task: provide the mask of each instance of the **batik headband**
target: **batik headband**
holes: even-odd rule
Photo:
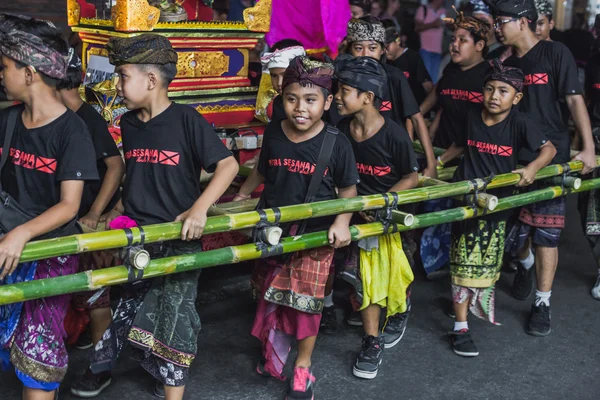
[[[347,41],[351,43],[363,41],[373,41],[384,44],[386,36],[384,26],[380,23],[371,23],[358,19],[353,19],[348,22],[347,37]]]
[[[340,83],[356,88],[365,92],[373,92],[378,99],[383,99],[387,80],[387,75],[382,65],[377,61],[370,57],[353,57],[347,54],[337,56],[335,63],[336,77]]]
[[[537,21],[538,17],[538,14],[533,0],[482,0],[489,5],[493,12],[494,16],[505,16],[517,18],[524,17],[531,21]]]
[[[503,65],[498,59],[490,61],[491,68],[484,80],[484,84],[490,81],[499,81],[504,82],[514,87],[518,92],[522,92],[525,78],[523,73],[521,69],[507,66]]]
[[[451,25],[451,28],[454,30],[460,28],[464,29],[468,31],[487,42],[487,39],[490,31],[490,27],[484,22],[474,17],[470,16],[465,16],[463,12],[459,12],[455,9],[457,14],[456,18],[444,18],[444,21]]]
[[[289,65],[291,60],[299,56],[305,56],[306,54],[305,49],[301,46],[294,46],[279,50],[269,53],[265,53],[261,59],[262,66],[266,69],[279,68],[287,68]]]
[[[33,67],[36,71],[44,74],[51,78],[62,79],[66,76],[67,66],[67,58],[60,53],[44,43],[42,39],[32,34],[23,31],[15,30],[7,32],[0,31],[0,52],[6,56],[25,65]]]
[[[553,14],[553,10],[552,6],[549,1],[545,0],[535,0],[535,5],[538,15],[548,16]]]
[[[127,64],[157,64],[161,65],[178,62],[178,55],[167,38],[163,36],[155,34],[143,34],[143,35],[126,38],[110,38],[107,45],[110,63],[116,66]]]
[[[291,61],[284,74],[282,88],[285,89],[289,84],[298,83],[302,86],[313,85],[321,87],[331,91],[332,85],[332,80],[334,73],[334,68],[332,64],[311,60],[305,56],[298,56]]]

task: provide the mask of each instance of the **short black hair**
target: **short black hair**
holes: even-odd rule
[[[486,38],[484,38],[479,35],[469,31],[469,32],[473,39],[475,44],[476,44],[480,41],[483,41],[484,43],[484,47],[482,51],[482,56],[485,58],[487,55],[489,51],[489,47],[488,47]]]
[[[159,74],[162,81],[166,88],[173,80],[177,74],[177,67],[175,63],[168,63],[166,64],[136,64],[139,69],[145,72],[149,72],[152,69],[156,70]]]
[[[57,90],[70,90],[75,89],[82,85],[83,81],[83,73],[81,67],[74,68],[72,67],[68,67],[66,77],[59,82],[56,87]]]
[[[65,57],[68,57],[69,46],[62,36],[61,31],[56,28],[53,24],[48,21],[22,16],[10,14],[2,14],[0,17],[0,25],[4,31],[17,30],[29,33],[38,37],[49,47],[58,52]],[[43,73],[38,71],[44,83],[49,86],[56,88],[60,81],[59,79],[52,78]],[[16,61],[17,67],[22,68],[26,67],[26,64]]]
[[[349,2],[351,6],[356,6],[362,8],[362,9],[365,14],[369,14],[370,13],[372,8],[370,0],[350,0],[350,2]]]
[[[300,47],[304,47],[302,43],[300,41],[293,39],[283,39],[275,43],[270,47],[271,51],[282,50],[286,48],[299,46]]]
[[[378,98],[380,97],[375,96],[373,102],[373,106],[379,111],[382,105],[382,99]],[[366,91],[356,88],[357,92],[358,97]]]

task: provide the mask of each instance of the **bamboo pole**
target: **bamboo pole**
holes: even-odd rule
[[[412,142],[413,146],[413,149],[417,152],[424,154],[425,152],[421,143],[417,140],[416,140]],[[434,154],[436,157],[442,155],[446,150],[446,149],[435,147],[433,147]]]
[[[124,230],[115,230],[83,234],[31,242],[25,246],[20,261],[23,262],[79,253],[124,247],[130,244]],[[272,209],[264,210],[267,222],[274,223],[279,222],[283,223],[350,212],[357,212],[382,208],[393,201],[392,194],[380,194],[294,205],[278,208],[279,215]],[[398,205],[414,203],[466,194],[486,187],[486,182],[480,178],[469,181],[465,181],[430,187],[419,188],[398,192]],[[260,213],[254,211],[209,217],[205,226],[204,234],[216,233],[251,228],[261,221]],[[180,237],[181,221],[142,227],[146,243],[173,240]],[[520,181],[520,175],[511,173],[496,176],[487,186],[489,189],[514,185]],[[556,164],[541,169],[536,176],[537,180],[563,174],[566,170],[565,166]],[[131,228],[133,242],[141,242],[141,228]],[[572,171],[580,171],[584,165],[578,161],[566,165]]]
[[[397,210],[393,210],[392,213],[392,221],[398,224],[400,224],[409,227],[413,225],[415,220],[414,215],[409,213],[402,212]]]
[[[322,231],[284,239],[276,246],[269,247],[267,251],[259,249],[254,243],[238,246],[227,247],[210,251],[153,260],[144,271],[144,279],[221,265],[237,263],[267,257],[274,254],[284,254],[329,245],[327,231]],[[119,266],[64,276],[2,286],[0,288],[0,305],[64,294],[98,289],[102,287],[127,283],[128,269],[123,266]],[[497,207],[492,213],[499,212],[537,202],[551,199],[569,194],[600,188],[600,178],[584,181],[579,190],[557,187],[551,187],[501,199]],[[409,227],[392,223],[391,230],[404,231],[423,228],[434,225],[470,219],[482,214],[483,210],[469,207],[459,207],[452,209],[415,216],[414,224]],[[376,223],[352,226],[350,230],[353,241],[384,234],[384,224]]]

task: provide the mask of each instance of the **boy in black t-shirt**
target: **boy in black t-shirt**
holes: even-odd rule
[[[582,138],[583,150],[573,159],[583,161],[583,174],[595,169],[596,161],[589,117],[578,78],[577,67],[570,51],[560,42],[539,41],[534,34],[538,16],[533,0],[491,0],[496,20],[495,29],[500,32],[502,43],[513,47],[513,55],[505,61],[505,65],[520,68],[525,76],[524,98],[519,104],[519,110],[527,114],[548,137],[556,147],[557,154],[552,163],[564,163],[570,160],[570,137],[567,124],[570,114]],[[536,203],[522,208],[519,217],[520,223],[513,228],[513,238],[520,237],[517,244],[519,263],[513,286],[513,295],[520,300],[528,299],[533,290],[534,263],[537,274],[537,290],[526,332],[537,337],[550,334],[550,300],[552,285],[558,263],[558,243],[565,219],[565,198],[561,197],[553,200]],[[525,164],[532,161],[535,156],[524,148],[519,155],[519,160]],[[534,258],[530,241],[536,248]]]
[[[351,146],[346,137],[338,134],[337,130],[321,120],[324,112],[329,109],[332,100],[331,91],[333,66],[298,56],[290,64],[284,75],[282,96],[287,119],[270,123],[267,128],[258,166],[258,175],[248,178],[240,190],[239,197],[248,197],[261,183],[265,183],[262,208],[269,208],[304,203],[325,140],[335,140],[325,173],[316,192],[311,194],[315,201],[355,197],[359,179]],[[251,334],[262,342],[263,359],[257,366],[257,373],[282,379],[282,373],[293,338],[298,341],[298,351],[287,399],[312,399],[315,379],[312,374],[311,359],[319,329],[325,294],[325,286],[330,274],[335,249],[350,244],[349,222],[352,214],[341,214],[336,217],[328,217],[308,220],[306,226],[307,231],[328,230],[330,247],[302,251],[284,259],[278,257],[259,262],[253,276],[253,287],[261,295]],[[289,228],[290,234],[298,234],[297,225]]]
[[[54,237],[78,233],[73,224],[79,208],[85,180],[96,180],[98,176],[93,160],[94,149],[85,124],[58,100],[55,86],[66,75],[68,46],[57,29],[44,21],[13,16],[0,19],[0,79],[9,100],[22,103],[0,112],[0,145],[6,158],[1,175],[2,190],[32,219],[15,227],[4,226],[9,218],[2,221],[5,231],[0,232],[0,285],[72,274],[77,272],[77,256],[64,256],[25,263],[18,262],[26,242],[49,233]],[[63,325],[71,295],[60,295],[25,302],[21,304],[0,307],[3,323],[0,329],[0,356],[14,366],[17,377],[23,382],[23,399],[53,400],[56,392],[67,371],[68,357],[63,335]],[[9,133],[8,119],[16,121]],[[5,143],[6,134],[13,134],[10,143]]]
[[[189,106],[172,103],[168,97],[168,86],[176,74],[177,54],[166,37],[152,34],[146,34],[129,38],[112,38],[108,44],[109,58],[119,76],[117,90],[129,112],[121,117],[121,126],[126,166],[126,175],[122,198],[107,216],[107,226],[119,216],[123,222],[141,225],[182,221],[181,240],[153,244],[145,246],[154,258],[201,252],[200,240],[207,218],[207,210],[227,189],[238,171],[238,164],[204,118]],[[111,370],[125,341],[129,340],[133,347],[134,356],[159,383],[155,389],[156,394],[163,391],[168,399],[182,399],[190,365],[195,357],[200,323],[195,304],[200,271],[190,271],[142,281],[125,287],[113,321],[94,350],[90,367],[82,378],[72,385],[71,391],[75,396],[94,397],[110,384]],[[201,168],[214,173],[214,177],[204,191],[199,182]]]
[[[407,47],[403,44],[401,35],[394,26],[386,27],[386,57],[388,62],[402,70],[409,83],[417,104],[421,104],[433,89],[434,85],[422,59],[421,55],[418,52]]]
[[[338,110],[342,116],[353,116],[340,122],[339,129],[346,134],[352,144],[361,181],[358,186],[358,195],[364,195],[401,191],[416,187],[418,180],[418,167],[412,144],[404,129],[393,121],[385,118],[380,114],[378,106],[383,97],[387,78],[381,64],[369,57],[354,57],[343,55],[336,60],[336,73],[340,86],[335,97]],[[353,366],[353,374],[359,378],[372,379],[376,377],[384,349],[394,347],[401,339],[406,328],[409,301],[407,291],[414,278],[410,265],[403,250],[400,234],[396,233],[361,241],[351,247],[347,260],[360,260],[359,264],[347,262],[344,275],[354,284],[356,295],[353,304],[356,311],[360,310],[364,329],[362,348]],[[386,326],[381,333],[379,324],[381,310],[387,308]],[[365,220],[372,223],[373,217],[362,214]]]
[[[383,116],[391,119],[401,126],[405,126],[408,118],[411,123],[423,147],[427,161],[427,165],[423,172],[425,176],[437,177],[437,164],[427,127],[411,89],[408,81],[400,69],[387,63],[382,63],[387,75],[387,89],[384,93],[384,97],[381,103],[380,111]],[[368,16],[358,19],[350,20],[348,24],[348,47],[346,53],[356,56],[368,56],[380,61],[384,60],[385,46],[385,30],[382,24],[377,19]]]
[[[59,96],[64,104],[73,111],[85,122],[92,139],[95,151],[98,171],[100,179],[96,181],[89,181],[85,183],[79,214],[79,222],[95,231],[102,216],[113,208],[120,197],[119,186],[124,174],[124,164],[120,153],[108,129],[107,123],[93,107],[82,101],[79,91],[82,81],[82,63],[72,47],[69,52],[69,58],[67,76],[57,86]],[[111,321],[110,296],[110,288],[105,288],[96,291],[74,294],[72,303],[75,309],[89,312],[91,335],[91,343],[88,335],[82,335],[81,340],[75,345],[79,348],[86,348],[96,344],[101,338]],[[90,270],[101,267],[99,253],[85,253],[79,256],[80,266],[80,271]],[[91,299],[95,299],[92,304],[88,303]]]
[[[478,178],[485,178],[493,174],[508,173],[512,171],[521,175],[521,179],[517,186],[529,186],[534,182],[537,171],[548,164],[556,153],[556,149],[526,115],[513,110],[513,106],[519,103],[523,96],[524,75],[519,69],[503,66],[494,60],[493,67],[485,79],[483,110],[470,110],[467,117],[467,131],[440,157],[444,163],[464,152],[464,157],[454,175],[454,182]],[[479,354],[470,334],[467,319],[468,311],[495,324],[495,283],[499,279],[504,249],[506,213],[499,213],[473,220],[467,220],[453,224],[450,262],[452,281],[452,292],[455,316],[454,328],[450,335],[451,344],[455,353],[461,356],[472,357]],[[514,171],[518,161],[516,149],[526,148],[539,155],[525,167]],[[511,188],[502,188],[491,193],[501,196],[510,195]]]

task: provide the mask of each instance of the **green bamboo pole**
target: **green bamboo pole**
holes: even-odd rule
[[[127,246],[129,242],[123,229],[70,236],[65,237],[31,242],[26,245],[19,261],[23,262],[79,253],[117,248]],[[393,199],[390,193],[340,199],[288,206],[279,208],[281,216],[279,222],[283,223],[350,212],[364,211],[382,208]],[[400,205],[466,194],[486,187],[483,179],[475,179],[471,181],[456,182],[441,186],[419,188],[398,192],[398,204]],[[209,217],[203,234],[208,234],[250,228],[256,225],[262,217],[255,211]],[[180,237],[181,221],[143,227],[146,243],[173,240]],[[487,187],[494,188],[514,185],[520,181],[520,175],[511,173],[497,176]],[[541,169],[536,176],[539,179],[560,175],[565,171],[564,165],[553,165]],[[271,209],[265,209],[267,220],[272,223],[276,223],[276,213]],[[584,165],[578,161],[567,164],[571,171],[580,171]],[[139,242],[141,237],[140,228],[131,228],[134,242]]]
[[[98,289],[107,286],[122,284],[127,282],[128,272],[127,267],[119,266],[104,269],[4,286],[0,286],[0,305],[64,294]],[[176,273],[268,257],[270,253],[263,253],[254,243],[193,254],[164,258],[151,261],[149,266],[144,270],[144,279]],[[493,213],[523,206],[528,204],[551,199],[573,193],[582,192],[600,188],[600,178],[585,181],[578,190],[558,187],[551,187],[501,199]],[[390,229],[404,231],[423,228],[434,225],[459,221],[473,218],[481,214],[484,210],[467,207],[459,207],[452,209],[415,216],[413,225],[409,227],[401,225],[392,224]],[[278,246],[269,247],[271,251],[277,249],[277,254],[284,254],[328,245],[328,232],[322,231],[283,239]],[[384,226],[380,223],[352,226],[350,230],[353,241],[384,234]]]

